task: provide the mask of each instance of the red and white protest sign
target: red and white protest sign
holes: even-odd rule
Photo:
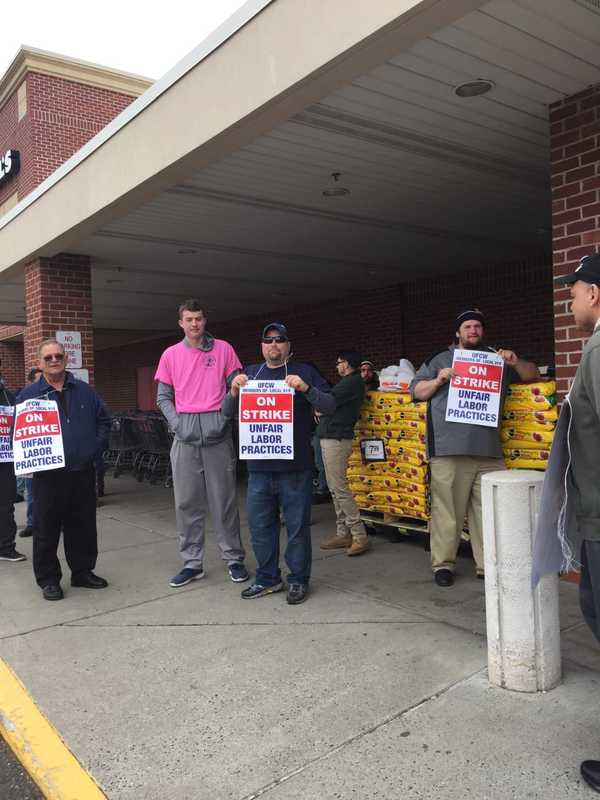
[[[15,423],[13,439],[14,469],[16,476],[65,467],[65,462],[60,418],[57,403],[53,401],[40,399],[29,399],[15,407]]]
[[[455,374],[450,383],[445,421],[494,427],[498,427],[500,416],[500,404],[504,364],[500,356],[492,352],[463,349],[455,349],[452,367]]]
[[[13,453],[11,435],[14,412],[13,406],[0,406],[0,463],[13,462]]]
[[[239,420],[239,458],[261,460],[278,459],[293,460],[294,454],[293,431],[293,407],[294,391],[283,381],[267,381],[253,380],[240,389]]]

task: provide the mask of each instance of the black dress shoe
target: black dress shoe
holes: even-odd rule
[[[589,786],[597,792],[600,793],[600,761],[596,760],[587,760],[582,763],[580,769],[582,776]]]
[[[95,589],[100,589],[108,587],[108,582],[104,579],[96,575],[92,571],[89,571],[71,576],[71,586]]]
[[[44,598],[49,601],[60,600],[64,598],[64,595],[62,589],[59,584],[50,584],[42,588]]]
[[[434,579],[436,584],[441,587],[451,587],[454,583],[454,578],[453,574],[450,570],[446,569],[440,569],[434,572]]]
[[[24,538],[33,536],[33,528],[29,526],[28,526],[24,528],[19,532],[19,537],[20,537]]]

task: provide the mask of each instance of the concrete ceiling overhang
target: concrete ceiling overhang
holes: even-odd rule
[[[201,296],[215,318],[224,319],[362,288],[391,285],[411,278],[526,257],[546,246],[549,232],[549,152],[548,105],[599,81],[600,16],[576,0],[493,0],[489,2],[391,2],[274,0],[198,63],[156,97],[19,213],[15,207],[0,232],[0,270],[4,270],[0,320],[22,321],[22,286],[18,268],[33,257],[65,251],[89,253],[93,259],[94,316],[97,327],[146,330],[170,327],[177,301],[190,294]],[[495,84],[490,94],[464,100],[453,94],[455,86],[481,77]],[[341,173],[337,185],[350,190],[344,197],[324,197],[333,172]]]

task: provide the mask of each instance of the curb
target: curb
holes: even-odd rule
[[[40,711],[22,683],[8,665],[0,657],[0,733],[47,800],[106,800],[106,796],[92,777],[69,750],[58,732]]]

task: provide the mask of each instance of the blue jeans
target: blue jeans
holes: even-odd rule
[[[326,478],[321,446],[321,439],[315,434],[313,434],[312,441],[312,445],[314,453],[315,465],[318,471],[318,483],[314,491],[318,494],[328,494],[329,490]]]
[[[308,585],[311,571],[312,555],[310,526],[312,483],[312,470],[296,472],[250,472],[248,481],[247,510],[252,544],[257,563],[256,582],[264,586],[273,586],[281,581],[281,571],[279,567],[280,543],[280,508],[284,516],[288,540],[284,556],[289,570],[287,582]]]

